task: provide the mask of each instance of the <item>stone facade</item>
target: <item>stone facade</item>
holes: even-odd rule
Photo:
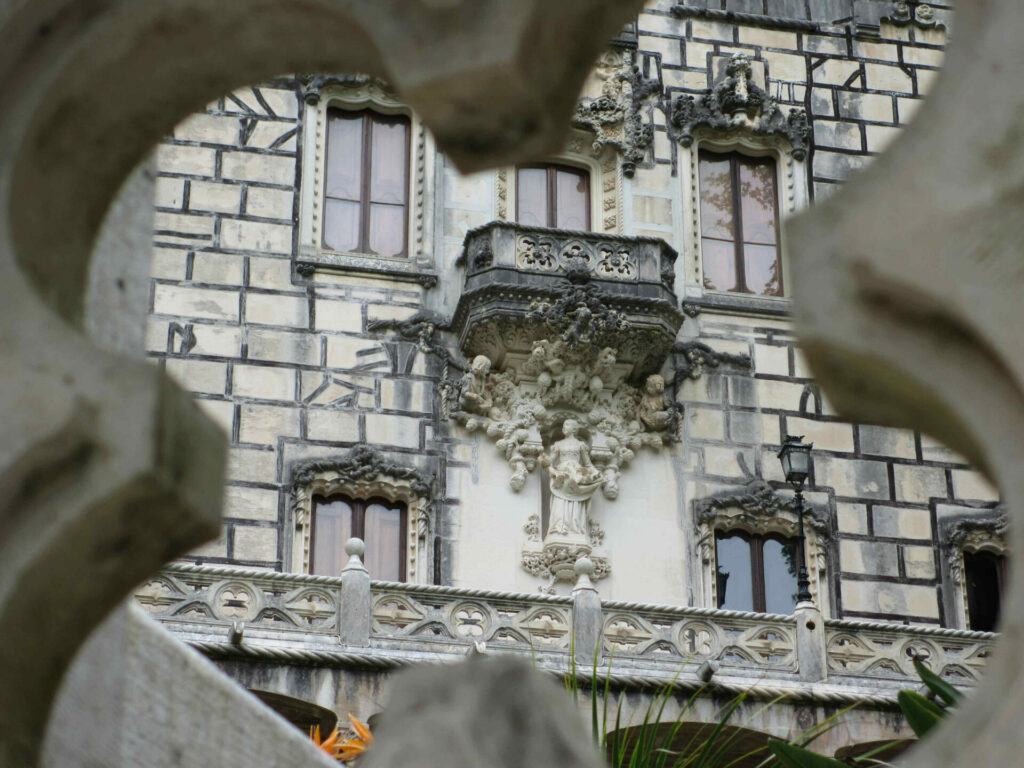
[[[886,145],[913,113],[939,69],[949,16],[939,5],[936,25],[906,23],[886,16],[851,24],[764,8],[735,9],[652,1],[638,17],[636,47],[620,44],[604,56],[586,87],[564,158],[599,173],[613,216],[593,216],[599,234],[662,238],[679,251],[670,283],[688,315],[661,370],[680,415],[679,440],[657,451],[639,448],[617,498],[597,496],[590,503],[614,572],[599,588],[606,598],[709,607],[710,561],[700,555],[697,510],[704,500],[763,482],[782,498],[791,498],[775,456],[783,434],[802,434],[814,444],[814,466],[805,497],[821,520],[819,601],[828,615],[957,627],[964,617],[952,613],[937,516],[982,513],[998,501],[995,492],[960,457],[918,432],[847,423],[836,417],[812,380],[787,319],[790,300],[705,292],[701,286],[694,153],[699,146],[767,152],[778,159],[782,219],[827,194]],[[292,503],[295,467],[314,459],[335,460],[363,443],[434,479],[434,497],[424,517],[422,547],[434,560],[417,568],[415,580],[529,592],[545,586],[518,564],[531,516],[541,513],[541,481],[533,473],[513,490],[499,453],[461,420],[450,421],[449,390],[467,363],[447,325],[462,291],[460,259],[470,231],[514,214],[514,173],[510,168],[468,176],[458,173],[414,121],[410,174],[412,259],[397,273],[392,264],[338,258],[316,245],[315,187],[323,169],[323,110],[329,101],[393,108],[397,103],[385,84],[365,78],[284,79],[234,92],[178,126],[159,148],[149,354],[195,397],[231,438],[223,536],[193,554],[194,562],[288,569],[301,562],[301,526]],[[755,130],[733,130],[706,107],[736,80],[735,57],[745,60],[744,86],[767,105]]]

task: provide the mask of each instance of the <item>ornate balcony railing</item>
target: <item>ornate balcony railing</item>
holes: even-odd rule
[[[582,300],[588,307],[585,317],[573,317],[573,321],[601,347],[608,340],[599,340],[602,314],[613,313],[628,325],[629,344],[621,333],[614,344],[620,362],[633,364],[636,378],[657,371],[671,347],[684,318],[673,289],[676,253],[664,240],[526,226],[504,221],[495,221],[467,232],[457,265],[465,268],[465,283],[450,326],[466,355],[486,354],[500,368],[506,352],[529,352],[533,342],[551,335],[552,329],[535,315],[539,305],[569,301],[563,309],[571,315]]]
[[[410,663],[458,658],[471,650],[529,655],[545,668],[566,670],[574,653],[578,668],[588,672],[596,657],[599,672],[630,683],[698,684],[709,678],[726,689],[754,689],[834,702],[865,700],[880,704],[892,701],[897,690],[919,684],[912,662],[916,657],[953,684],[971,686],[978,680],[997,637],[993,634],[869,622],[832,620],[824,622],[824,643],[800,642],[798,617],[636,603],[583,601],[568,597],[370,581],[365,569],[346,571],[342,577],[322,577],[233,568],[172,565],[137,588],[134,599],[173,633],[211,655],[249,656],[284,664],[355,664],[383,670]],[[590,648],[578,630],[596,617],[586,612],[598,610],[602,634]],[[816,662],[828,672],[819,679],[809,679],[802,667],[813,668]],[[805,655],[824,652],[824,664]]]

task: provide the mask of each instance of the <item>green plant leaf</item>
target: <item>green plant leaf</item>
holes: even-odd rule
[[[946,712],[928,699],[913,691],[903,690],[898,693],[898,703],[911,728],[919,738],[924,736],[938,723],[942,720]]]
[[[962,694],[952,686],[926,667],[919,661],[916,658],[913,663],[918,675],[924,684],[937,696],[950,706],[954,706],[960,702],[962,698]]]
[[[785,768],[849,768],[845,764],[835,759],[818,754],[799,746],[774,739],[768,739],[768,746]]]

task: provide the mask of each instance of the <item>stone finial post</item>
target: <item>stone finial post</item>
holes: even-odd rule
[[[345,645],[364,647],[369,644],[371,621],[371,610],[370,575],[362,560],[366,548],[362,539],[352,538],[345,543],[345,551],[349,558],[341,574],[342,582],[340,628],[340,640]]]
[[[586,556],[581,556],[576,561],[574,567],[577,578],[576,584],[572,592],[573,598],[573,611],[572,620],[574,651],[575,660],[579,664],[590,666],[599,658],[600,652],[599,647],[603,622],[603,615],[600,597],[590,578],[593,574],[595,569],[594,563]]]
[[[810,602],[800,602],[793,611],[796,619],[796,644],[799,678],[806,681],[820,681],[827,679],[827,664],[824,625],[822,614],[816,605]]]

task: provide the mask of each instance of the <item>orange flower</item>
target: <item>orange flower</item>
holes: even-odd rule
[[[330,756],[338,759],[339,746],[338,741],[340,734],[337,725],[325,740],[321,741],[320,730],[320,726],[318,725],[314,728],[310,727],[310,737],[314,744]]]
[[[356,733],[356,737],[342,741],[337,745],[336,758],[341,761],[347,761],[356,758],[366,751],[373,744],[373,736],[368,726],[349,714],[349,719],[353,729]]]

